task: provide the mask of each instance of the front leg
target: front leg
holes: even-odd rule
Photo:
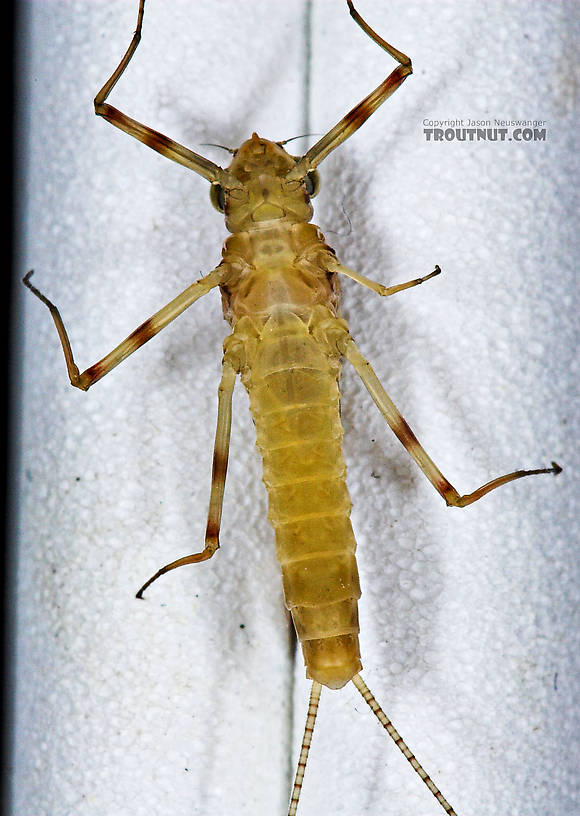
[[[140,42],[144,13],[145,0],[140,0],[138,12],[137,26],[129,46],[116,69],[96,95],[94,101],[95,114],[101,116],[120,129],[170,159],[194,171],[211,182],[220,182],[226,185],[234,182],[227,172],[211,161],[169,138],[150,127],[135,120],[108,103],[106,101],[111,92],[129,64]]]

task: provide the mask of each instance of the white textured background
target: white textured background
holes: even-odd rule
[[[447,509],[383,422],[351,370],[343,378],[343,423],[362,585],[361,634],[365,679],[460,816],[571,816],[580,812],[578,793],[578,529],[575,405],[577,383],[574,254],[579,245],[574,227],[578,72],[572,61],[580,32],[576,5],[571,2],[361,2],[360,11],[381,34],[412,57],[416,73],[352,139],[324,162],[315,219],[345,263],[388,284],[428,273],[438,262],[445,273],[434,281],[385,301],[349,281],[344,284],[344,313],[359,344],[434,460],[462,493],[510,469],[560,462],[565,473],[509,485],[464,511]],[[211,562],[167,575],[138,603],[133,593],[160,565],[203,546],[224,322],[214,292],[86,394],[70,389],[52,321],[43,305],[22,290],[25,354],[22,400],[22,494],[18,574],[18,679],[13,816],[284,815],[309,692],[300,659],[294,667],[247,397],[237,389],[221,549]],[[93,117],[91,100],[130,42],[137,2],[27,2],[30,19],[26,55],[26,241],[20,274],[34,266],[36,284],[60,306],[81,369],[95,362],[154,311],[218,262],[225,228],[208,201],[208,183]],[[304,128],[305,3],[298,0],[218,0],[195,2],[148,0],[142,45],[110,101],[124,111],[223,164],[227,155],[199,143],[239,144],[254,131],[275,140],[297,135]],[[350,688],[324,693],[301,805],[300,816],[436,816],[441,810]],[[312,33],[311,130],[323,134],[395,66],[351,21],[344,3],[314,0]],[[423,118],[545,118],[549,135],[545,143],[425,143]]]

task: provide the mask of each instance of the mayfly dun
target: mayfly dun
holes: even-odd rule
[[[275,529],[277,554],[281,563],[285,600],[301,643],[307,675],[312,681],[310,703],[288,814],[296,814],[322,687],[339,689],[351,681],[386,731],[447,814],[456,812],[415,757],[367,687],[362,676],[357,605],[360,590],[341,442],[338,381],[341,359],[350,363],[393,432],[449,507],[466,507],[501,485],[528,475],[559,472],[559,466],[516,471],[492,480],[470,493],[460,495],[424,450],[359,349],[339,311],[339,278],[348,278],[384,298],[426,282],[442,273],[438,265],[428,274],[388,287],[343,264],[313,223],[311,200],[319,190],[318,165],[334,150],[344,143],[413,72],[410,58],[380,37],[347,0],[350,15],[368,37],[397,63],[388,77],[305,153],[296,157],[285,149],[286,141],[272,142],[253,133],[233,154],[225,168],[133,119],[106,101],[140,44],[145,2],[140,0],[136,32],[124,57],[95,98],[95,112],[128,134],[209,181],[211,204],[224,215],[230,236],[225,243],[220,264],[156,312],[102,359],[80,373],[58,308],[25,277],[25,284],[50,310],[60,338],[71,383],[84,392],[212,289],[220,289],[225,317],[233,331],[225,341],[205,546],[163,567],[140,588],[138,597],[160,576],[180,566],[210,560],[218,547],[230,438],[232,393],[238,375],[248,390],[269,497],[269,517]]]

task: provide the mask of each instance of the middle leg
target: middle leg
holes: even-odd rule
[[[442,273],[439,265],[436,265],[434,271],[427,275],[422,277],[388,287],[371,279],[336,261],[335,263],[329,263],[328,265],[331,270],[337,273],[343,274],[360,284],[385,297],[390,296],[399,292],[417,286]]]

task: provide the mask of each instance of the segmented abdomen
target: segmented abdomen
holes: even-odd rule
[[[361,668],[359,647],[357,602],[360,592],[355,555],[356,544],[349,517],[351,504],[345,481],[346,468],[341,448],[342,432],[339,415],[338,355],[327,350],[314,339],[302,319],[290,311],[275,311],[263,328],[243,380],[249,392],[252,412],[257,428],[257,442],[263,458],[264,479],[269,495],[269,518],[275,529],[277,552],[282,569],[285,600],[301,642],[308,676],[331,688],[342,688]]]

